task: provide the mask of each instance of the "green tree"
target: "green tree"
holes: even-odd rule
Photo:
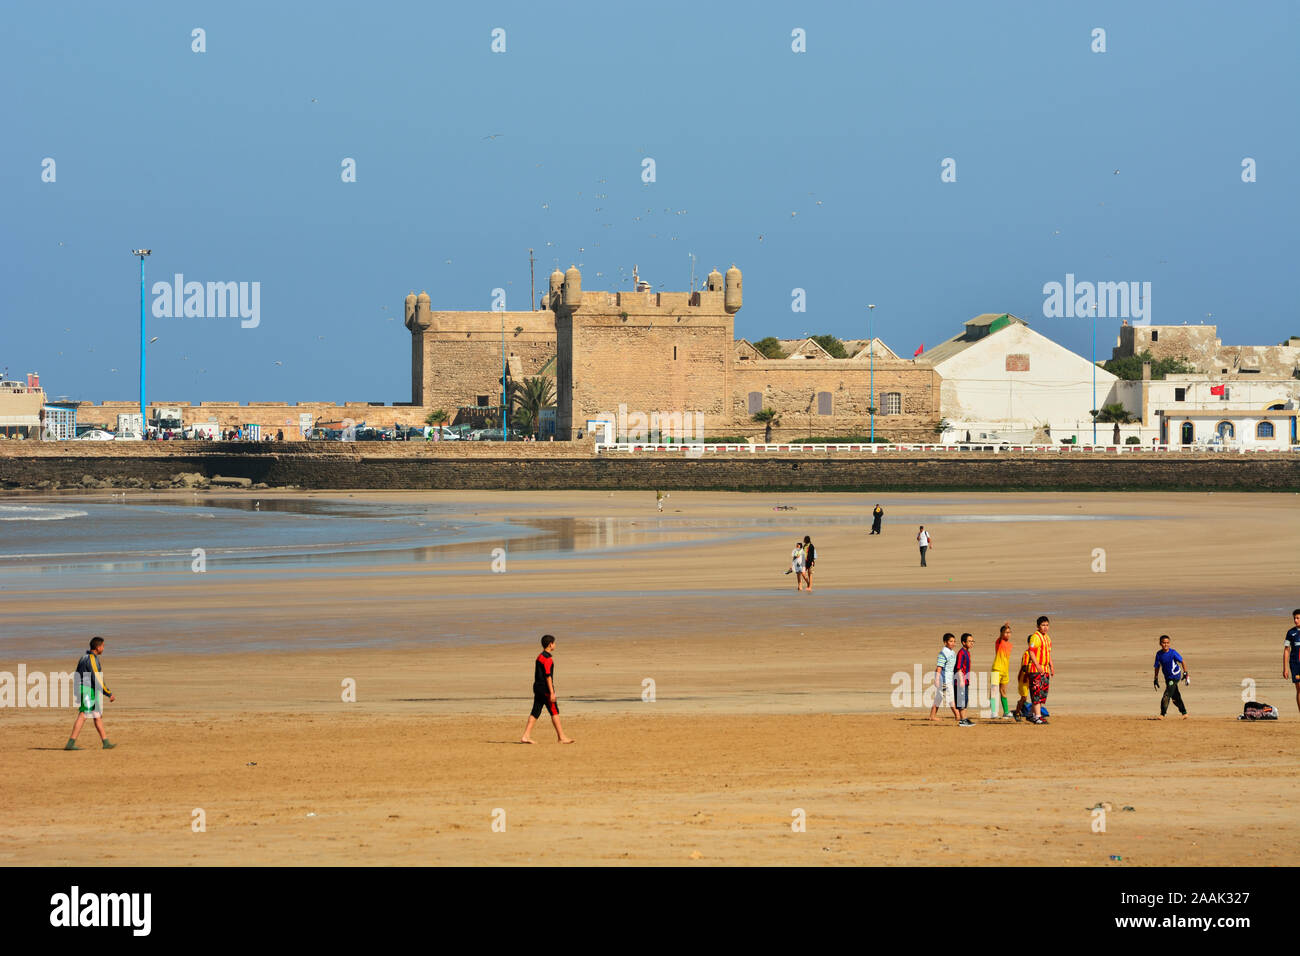
[[[1150,351],[1146,350],[1139,354],[1111,360],[1104,362],[1101,367],[1122,379],[1129,380],[1140,380],[1142,376],[1142,368],[1145,363],[1152,363],[1152,380],[1164,379],[1168,374],[1188,374],[1197,371],[1194,366],[1179,358],[1154,359]]]
[[[785,352],[782,348],[778,339],[773,336],[768,336],[753,343],[755,348],[768,359],[783,359],[787,357]]]
[[[826,334],[812,336],[812,339],[830,354],[832,358],[843,359],[849,357],[846,349],[842,341],[833,335]]]
[[[555,406],[555,392],[553,380],[545,376],[538,376],[524,379],[522,383],[511,383],[511,405],[522,421],[526,421],[536,437],[540,430],[542,409]]]
[[[432,426],[440,426],[446,423],[449,419],[448,413],[443,409],[438,409],[429,412],[425,419],[425,424]]]

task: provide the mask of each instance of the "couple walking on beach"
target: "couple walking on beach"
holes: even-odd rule
[[[815,563],[815,548],[811,541],[810,536],[805,535],[801,542],[797,541],[796,545],[791,554],[791,565],[786,573],[795,573],[799,591],[812,591],[811,578]]]

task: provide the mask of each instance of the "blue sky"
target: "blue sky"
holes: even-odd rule
[[[498,286],[512,309],[528,308],[528,247],[536,249],[539,289],[552,267],[581,263],[585,289],[628,289],[634,263],[655,288],[686,289],[694,252],[698,276],[734,262],[745,272],[745,305],[736,318],[737,336],[866,335],[866,303],[876,303],[875,332],[903,355],[948,338],[976,313],[1011,311],[1077,352],[1091,353],[1090,321],[1043,318],[1043,283],[1065,280],[1152,282],[1152,322],[1215,322],[1225,343],[1274,344],[1299,331],[1294,278],[1300,203],[1297,182],[1300,5],[1249,2],[796,4],[258,3],[26,4],[3,11],[0,269],[0,364],[14,374],[38,370],[49,393],[93,400],[136,397],[139,295],[135,246],[152,247],[147,279],[261,282],[260,325],[244,329],[236,318],[150,318],[150,400],[409,400],[409,335],[400,322],[404,294],[427,289],[437,309],[488,309]],[[1108,357],[1119,320],[1101,321],[1098,353]],[[940,182],[942,159],[956,160],[956,182]],[[1242,182],[1242,158],[1256,160],[1257,182]],[[356,160],[356,183],[341,181],[343,158]],[[793,29],[806,30],[806,53],[791,51]],[[192,52],[192,29],[206,31],[206,53]],[[793,289],[805,289],[807,312],[791,311]],[[493,28],[505,29],[505,53],[491,51]],[[1106,53],[1091,52],[1096,27],[1106,30]],[[655,160],[656,182],[641,181],[644,158]],[[55,182],[42,182],[43,159],[55,160]]]

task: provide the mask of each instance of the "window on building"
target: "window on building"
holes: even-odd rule
[[[489,407],[489,396],[485,395],[478,395],[476,398],[477,407]]]
[[[830,392],[819,392],[817,396],[817,404],[818,414],[823,415],[832,415],[832,396]]]
[[[1256,430],[1256,439],[1270,439],[1274,438],[1274,425],[1270,422],[1265,421],[1257,423]]]
[[[1186,388],[1175,388],[1174,400],[1177,402],[1181,402],[1185,401],[1186,395]]]
[[[1225,385],[1220,396],[1219,396],[1222,401],[1228,401],[1230,398],[1230,388]]]
[[[881,414],[886,415],[896,415],[901,414],[901,393],[893,392],[881,393]]]
[[[677,346],[673,346],[673,360],[676,361],[678,357],[678,351]]]
[[[1152,330],[1151,337],[1151,342],[1158,342],[1158,334],[1159,336],[1158,330]]]
[[[762,392],[756,391],[752,391],[748,393],[748,412],[752,415],[762,411],[763,404],[762,401],[763,397]]]
[[[1235,436],[1235,428],[1231,422],[1223,421],[1216,426],[1216,431],[1221,440],[1232,440]]]

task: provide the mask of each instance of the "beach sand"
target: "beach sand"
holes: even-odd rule
[[[75,575],[56,591],[11,580],[0,592],[6,628],[0,670],[70,671],[92,632],[108,638],[103,667],[117,698],[105,717],[117,750],[105,753],[87,725],[79,754],[63,752],[73,712],[59,708],[0,709],[0,862],[12,864],[850,864],[1297,865],[1300,828],[1291,807],[1300,770],[1295,690],[1280,678],[1281,639],[1300,600],[1300,499],[1293,495],[885,495],[885,535],[869,538],[870,495],[672,493],[659,516],[652,493],[431,493],[351,495],[355,499],[454,502],[466,517],[581,517],[573,553],[510,551],[505,573],[493,573],[490,546],[462,547],[447,561],[275,574],[254,570],[158,573],[156,581],[115,588],[111,575]],[[1039,613],[1052,616],[1055,666],[1049,727],[979,720],[971,729],[929,720],[914,676],[932,671],[942,631],[972,631],[977,669],[986,671],[999,623],[1010,620],[1018,652]],[[556,634],[556,681],[565,729],[578,743],[560,747],[548,723],[538,723],[534,747],[520,746],[539,634]],[[1160,695],[1150,684],[1158,634],[1169,633],[1189,664],[1191,718],[1155,721]],[[812,594],[798,593],[784,570],[793,541],[807,531],[819,549]],[[1250,725],[1233,720],[1253,680],[1256,697],[1278,706],[1283,720]],[[920,569],[914,537],[920,519],[935,533],[929,568]],[[66,624],[66,641],[27,635],[33,622]],[[1108,516],[1101,520],[968,520],[998,516]]]

